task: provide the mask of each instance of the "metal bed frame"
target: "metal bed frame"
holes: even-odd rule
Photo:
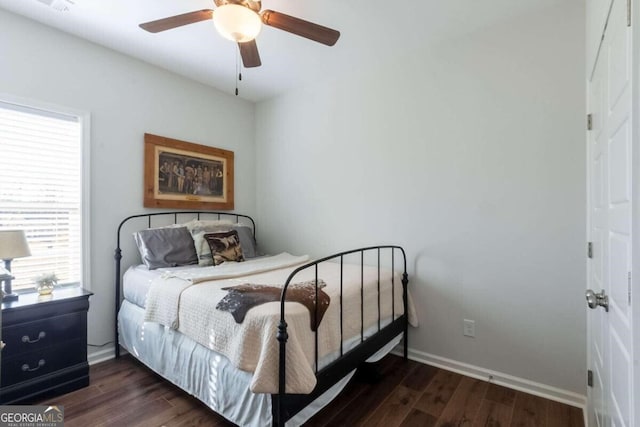
[[[382,348],[396,336],[403,333],[403,358],[407,361],[408,351],[408,337],[407,292],[408,280],[406,256],[403,247],[392,245],[380,245],[367,247],[340,252],[305,264],[295,269],[288,277],[284,283],[280,301],[280,321],[278,326],[277,339],[279,343],[279,361],[278,394],[271,394],[272,404],[273,427],[284,427],[286,421],[292,417]],[[318,301],[318,265],[326,261],[340,261],[340,332],[341,336],[340,357],[322,369],[318,369],[318,336],[315,332],[315,371],[317,383],[311,394],[289,394],[285,393],[286,375],[285,362],[288,336],[285,318],[285,305],[287,289],[299,272],[309,269],[315,269],[315,300]],[[360,292],[361,314],[360,343],[348,352],[343,352],[343,304],[342,297],[344,256],[360,254],[361,285]],[[250,216],[236,213],[201,211],[176,211],[168,212],[148,213],[130,216],[121,221],[117,230],[117,245],[115,251],[115,329],[115,358],[121,357],[118,334],[118,313],[121,302],[122,285],[121,272],[122,251],[121,246],[121,232],[124,225],[132,219],[146,218],[148,228],[152,226],[152,217],[165,216],[173,216],[173,224],[177,223],[178,215],[190,215],[200,219],[202,215],[224,218],[234,218],[237,224],[241,219],[250,223],[253,230],[254,239],[256,234],[255,222]],[[380,287],[381,253],[384,249],[390,251],[391,270],[395,271],[395,257],[396,251],[401,253],[403,270],[402,279],[402,293],[403,313],[396,316],[395,309],[395,277],[392,273],[392,322],[385,327],[381,327],[380,310],[381,302]],[[364,254],[371,252],[377,255],[378,285],[378,331],[368,338],[364,338]],[[314,324],[318,315],[316,303],[314,315]]]

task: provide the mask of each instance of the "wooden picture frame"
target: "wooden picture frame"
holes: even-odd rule
[[[234,210],[234,153],[231,151],[145,133],[144,138],[144,207],[207,210]]]

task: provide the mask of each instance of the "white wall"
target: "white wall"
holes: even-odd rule
[[[89,326],[89,343],[100,344],[113,340],[114,294],[113,251],[115,247],[115,231],[120,220],[126,216],[143,210],[143,134],[147,132],[235,151],[235,210],[254,214],[255,207],[254,105],[149,65],[7,12],[0,10],[2,33],[0,37],[0,93],[91,112],[91,283],[84,284],[96,294],[90,299]]]
[[[258,104],[256,115],[257,202],[259,239],[273,252],[282,250],[319,255],[346,248],[379,243],[403,244],[410,258],[410,285],[422,325],[410,334],[410,347],[418,351],[493,370],[581,394],[585,392],[585,199],[584,5],[576,2],[536,15],[523,16],[399,60],[385,62],[381,51],[379,64],[355,64],[343,76]],[[476,338],[463,337],[462,318],[476,320]]]

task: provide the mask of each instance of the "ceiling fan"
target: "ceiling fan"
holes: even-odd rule
[[[198,22],[212,19],[217,30],[224,37],[238,44],[243,63],[246,68],[257,67],[262,65],[255,40],[263,24],[280,29],[328,46],[333,46],[340,36],[340,32],[332,29],[272,10],[261,10],[262,6],[260,0],[214,0],[217,10],[207,9],[186,13],[140,24],[141,28],[152,33],[156,33]]]

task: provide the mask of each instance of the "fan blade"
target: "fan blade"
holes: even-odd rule
[[[255,39],[248,42],[238,43],[244,67],[249,68],[261,66],[261,62]]]
[[[213,10],[209,9],[205,9],[203,10],[195,11],[158,20],[147,22],[139,25],[140,28],[152,33],[156,33],[172,29],[178,27],[206,20],[212,19],[213,14]]]
[[[332,47],[337,41],[340,36],[340,32],[320,25],[316,24],[288,15],[270,10],[264,10],[261,14],[262,20],[264,24],[292,33],[297,35]]]

